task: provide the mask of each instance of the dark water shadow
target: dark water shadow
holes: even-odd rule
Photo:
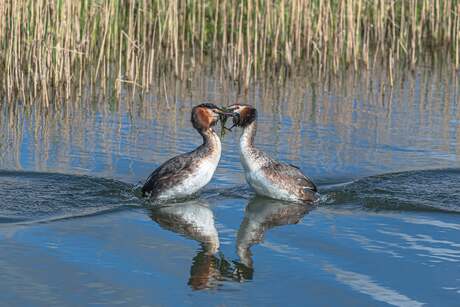
[[[339,184],[323,187],[322,194],[323,195],[321,204],[338,208],[343,208],[359,210],[384,211],[430,211],[450,213],[460,213],[460,169],[440,169],[436,170],[424,170],[393,173],[366,177],[349,183]]]
[[[0,175],[0,224],[21,224],[40,223],[105,214],[131,208],[138,208],[141,204],[138,198],[131,192],[132,186],[122,182],[114,180],[94,177],[53,173],[10,171],[1,170]]]
[[[112,213],[134,208],[152,207],[152,203],[139,195],[138,187],[116,180],[86,176],[61,174],[57,173],[29,172],[0,170],[0,225],[40,223]],[[460,169],[438,169],[436,170],[423,170],[394,173],[366,177],[355,181],[339,184],[324,184],[319,187],[322,197],[319,205],[337,209],[343,209],[381,211],[430,211],[452,213],[460,213]],[[162,206],[175,205],[187,202],[216,202],[226,199],[251,199],[250,203],[255,202],[254,193],[246,184],[227,188],[205,189],[201,192],[186,199],[160,204]]]
[[[251,247],[264,241],[265,232],[274,227],[292,224],[297,224],[308,212],[314,208],[313,205],[301,204],[286,202],[257,196],[251,199],[246,208],[244,218],[239,228],[237,235],[237,253],[242,263],[247,267],[252,269],[254,265],[252,257]]]

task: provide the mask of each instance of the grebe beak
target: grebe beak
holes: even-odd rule
[[[233,125],[230,127],[229,128],[224,125],[223,126],[224,129],[230,131],[232,131],[233,128],[238,125],[240,118],[240,114],[237,112],[233,112],[231,115],[233,119]]]
[[[232,131],[233,128],[238,125],[238,124],[240,120],[240,113],[236,112],[234,112],[232,116],[233,118],[233,125],[229,128],[228,128],[224,126],[224,128],[230,131]]]
[[[231,127],[229,128],[225,126],[225,124],[228,118],[231,117],[233,118],[233,122],[235,122],[235,116],[238,116],[239,118],[239,114],[235,112],[234,112],[230,109],[226,109],[225,107],[221,107],[221,108],[214,109],[214,112],[218,113],[220,117],[220,119],[222,123],[222,128],[225,130],[231,131],[231,130],[235,125],[235,124]]]
[[[222,108],[218,108],[213,110],[214,112],[227,117],[230,116],[232,116],[233,117],[235,113],[231,112],[228,111]]]

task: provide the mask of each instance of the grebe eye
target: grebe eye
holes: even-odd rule
[[[241,117],[239,113],[235,113],[233,117],[233,122],[234,124],[238,124],[240,120]]]

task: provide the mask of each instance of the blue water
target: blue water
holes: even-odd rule
[[[394,88],[388,87],[386,79],[378,75],[345,78],[320,85],[295,79],[279,89],[272,84],[261,84],[242,97],[231,88],[222,88],[211,78],[206,77],[189,88],[174,88],[167,101],[154,95],[132,100],[130,92],[118,103],[84,101],[52,106],[47,109],[42,106],[1,105],[0,117],[0,303],[7,306],[120,305],[261,305],[361,306],[378,305],[413,306],[425,305],[456,306],[460,297],[460,143],[459,75],[446,75],[439,71],[423,70],[397,80]],[[235,101],[250,103],[259,109],[259,128],[256,143],[274,157],[297,165],[318,183],[322,197],[318,205],[309,207],[257,197],[245,183],[237,147],[239,131],[224,136],[221,163],[211,183],[197,197],[158,208],[139,198],[135,188],[154,168],[173,155],[192,149],[201,142],[189,121],[191,107],[202,102],[229,103]]]

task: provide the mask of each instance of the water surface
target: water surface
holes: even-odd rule
[[[0,281],[1,303],[18,306],[31,305],[53,306],[93,304],[112,305],[294,305],[394,305],[399,306],[456,305],[460,298],[460,168],[459,157],[460,117],[458,76],[439,70],[424,69],[402,76],[390,88],[384,73],[355,75],[317,83],[295,78],[283,86],[264,82],[242,97],[231,87],[221,87],[212,77],[203,77],[187,87],[168,85],[168,100],[161,96],[147,95],[142,99],[127,92],[120,102],[87,100],[45,108],[41,106],[2,105],[0,115]],[[225,104],[236,101],[254,104],[260,112],[257,145],[275,157],[298,166],[318,183],[322,196],[318,206],[301,206],[255,196],[244,180],[237,145],[239,131],[225,135],[221,163],[211,183],[197,197],[156,208],[136,195],[136,186],[167,158],[192,149],[201,142],[189,121],[191,107],[202,102]]]

